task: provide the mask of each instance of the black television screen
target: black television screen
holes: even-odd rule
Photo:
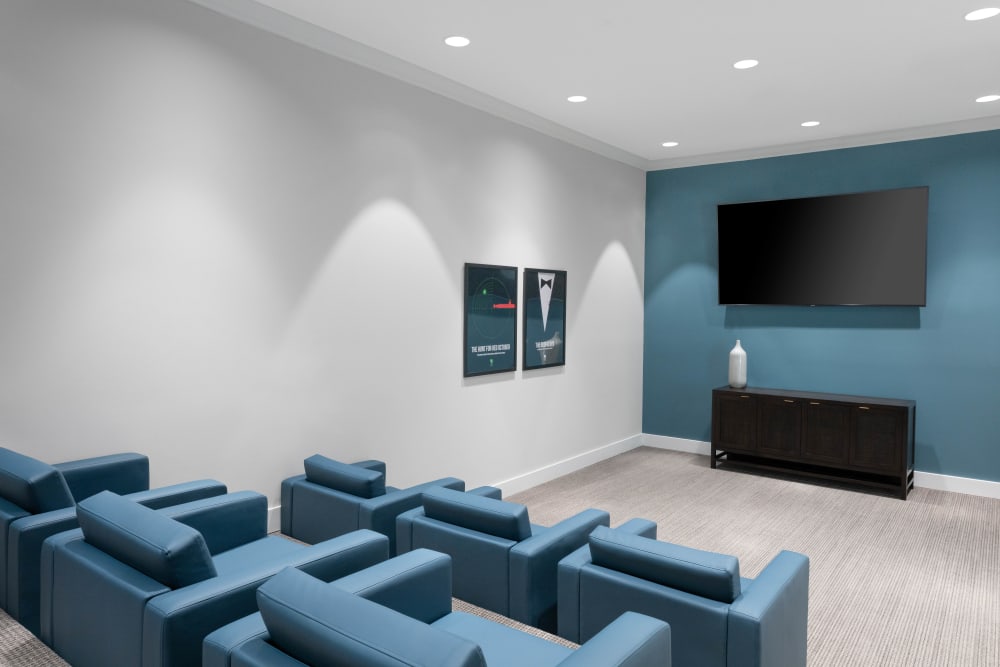
[[[718,205],[718,284],[720,305],[891,305],[924,306],[926,301],[926,262],[928,194],[927,186],[839,195]]]

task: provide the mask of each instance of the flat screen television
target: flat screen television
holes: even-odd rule
[[[868,192],[793,199],[723,204],[718,205],[718,285],[720,305],[827,305],[926,306],[926,255],[929,188],[925,186]]]

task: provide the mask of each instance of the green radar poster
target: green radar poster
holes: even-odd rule
[[[514,371],[517,363],[518,279],[516,267],[477,264],[466,263],[465,275],[464,372],[465,377],[501,372]]]

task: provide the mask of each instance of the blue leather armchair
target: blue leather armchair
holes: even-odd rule
[[[705,667],[806,667],[809,559],[801,554],[783,550],[752,580],[740,578],[737,558],[656,541],[654,523],[637,518],[616,529],[598,528],[590,535],[589,544],[562,560],[558,568],[559,605],[558,612],[558,634],[574,642],[587,641],[626,610],[647,614],[670,623],[673,631],[672,657],[675,664]]]
[[[259,585],[287,566],[296,567],[328,581],[385,560],[388,556],[388,539],[370,531],[361,531],[311,546],[266,533],[267,502],[264,495],[252,492],[235,493],[155,511],[106,491],[78,503],[80,529],[50,537],[42,547],[41,639],[74,667],[188,667],[199,664],[202,640],[210,631],[256,611],[255,591]]]
[[[464,491],[464,481],[450,476],[404,489],[385,486],[386,466],[384,462],[373,460],[347,464],[317,454],[304,460],[305,474],[285,479],[281,485],[281,532],[294,538],[311,544],[359,529],[370,529],[385,535],[390,541],[390,554],[396,554],[395,535],[395,522],[399,514],[420,505],[422,492],[427,489],[440,486]]]
[[[117,454],[51,465],[8,449],[0,448],[0,606],[31,632],[39,634],[39,601],[41,544],[48,537],[77,527],[75,503],[102,490],[111,490],[150,507],[159,508],[226,493],[226,485],[214,480],[200,480],[149,490],[149,462],[146,456],[133,453]]]
[[[257,590],[260,612],[220,629],[205,637],[202,667],[400,667],[405,666],[474,667],[669,667],[670,628],[666,623],[628,611],[584,645],[576,650],[480,617],[451,610],[450,559],[447,555],[418,549],[329,584],[295,570],[285,570]]]
[[[526,506],[487,497],[440,488],[424,491],[422,511],[407,516],[412,523],[410,548],[426,548],[452,555],[455,597],[549,632],[556,629],[556,571],[559,560],[586,543],[588,534],[596,527],[609,525],[610,518],[607,512],[589,509],[549,527],[531,525]]]

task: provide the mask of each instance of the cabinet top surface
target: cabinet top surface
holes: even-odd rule
[[[830,402],[862,403],[896,407],[915,407],[915,401],[906,399],[885,398],[816,392],[750,387],[745,387],[741,389],[737,389],[727,386],[715,388],[712,393],[726,393],[736,395],[770,396],[819,400]]]

